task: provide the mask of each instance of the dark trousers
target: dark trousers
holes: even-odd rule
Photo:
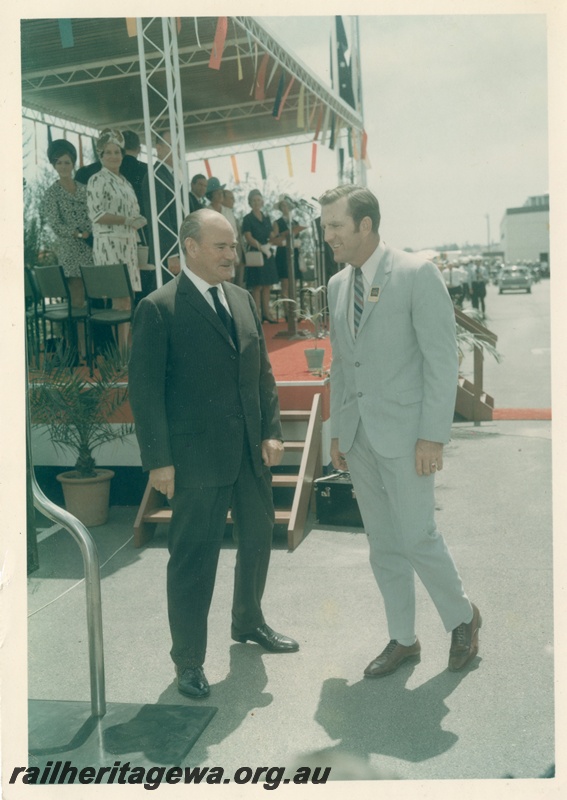
[[[229,486],[189,488],[177,487],[171,503],[173,513],[169,529],[168,545],[170,556],[167,569],[167,590],[169,622],[172,639],[171,658],[179,666],[204,664],[207,641],[207,618],[212,598],[218,561],[228,510],[232,509],[237,547],[232,612],[232,634],[245,634],[264,623],[261,604],[270,557],[274,516],[271,482],[271,474],[267,468],[259,479],[254,473],[248,448],[246,446],[239,474],[235,483]]]
[[[483,315],[485,312],[485,306],[486,286],[483,281],[472,281],[472,304],[473,308],[482,310]]]

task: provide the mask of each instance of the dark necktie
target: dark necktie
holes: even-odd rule
[[[359,268],[354,268],[354,312],[353,317],[355,338],[357,334],[364,306],[364,286],[362,270]]]
[[[223,323],[234,345],[236,345],[236,331],[233,319],[219,299],[217,286],[211,286],[208,291],[211,293],[216,311],[219,317]]]

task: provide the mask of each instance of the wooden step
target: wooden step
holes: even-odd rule
[[[170,507],[164,507],[162,508],[153,510],[143,515],[143,522],[157,524],[167,524],[171,520],[172,510]],[[275,520],[276,524],[288,524],[291,514],[291,510],[280,509],[276,509],[275,514]],[[227,523],[232,523],[232,518],[229,510],[227,518]]]
[[[310,415],[310,410],[281,410],[280,413],[281,420],[284,422],[288,422],[295,421],[293,422],[302,421],[306,422],[309,421]]]
[[[284,444],[285,451],[290,452],[302,452],[305,448],[305,441],[285,441]]]
[[[298,480],[298,475],[290,474],[277,473],[272,475],[272,485],[285,488],[292,488],[297,486]]]

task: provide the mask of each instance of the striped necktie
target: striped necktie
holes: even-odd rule
[[[355,338],[357,334],[364,305],[364,287],[363,274],[361,268],[354,268],[354,313],[353,317]]]
[[[218,293],[218,286],[211,286],[208,290],[212,296],[216,312],[227,330],[229,336],[234,344],[236,345],[236,331],[234,321],[232,317],[221,302]]]

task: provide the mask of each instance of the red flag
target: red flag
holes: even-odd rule
[[[312,146],[311,167],[311,172],[314,173],[316,172],[317,149],[317,143],[313,141]]]
[[[209,161],[208,159],[204,159],[205,168],[207,175],[208,179],[212,177],[212,171],[210,167]]]
[[[219,17],[209,63],[209,68],[214,69],[220,69],[221,61],[227,33],[228,19],[227,17]]]
[[[234,176],[235,180],[235,182],[237,185],[241,182],[240,181],[237,163],[236,161],[236,157],[233,155],[230,156]]]
[[[269,60],[269,54],[265,53],[262,60],[257,74],[255,86],[255,101],[263,101],[265,98],[265,85],[266,73]]]

